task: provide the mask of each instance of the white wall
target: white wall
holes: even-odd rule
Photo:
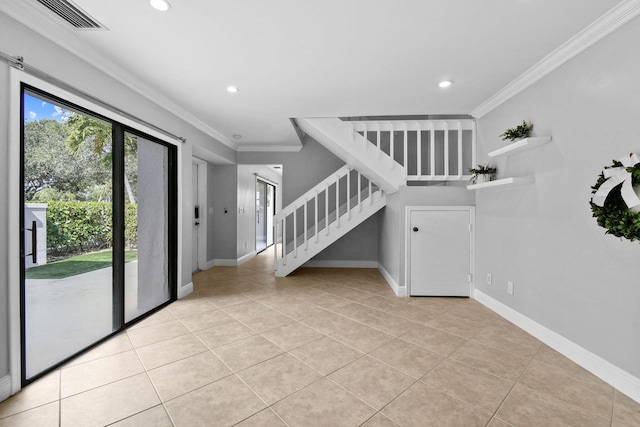
[[[25,58],[25,62],[96,97],[148,122],[153,123],[172,133],[185,137],[189,142],[182,146],[183,210],[190,213],[191,206],[191,154],[193,145],[208,146],[210,151],[215,152],[221,157],[232,161],[236,160],[234,152],[159,106],[134,92],[129,88],[65,50],[4,14],[0,13],[0,51]],[[6,201],[8,176],[8,144],[18,142],[8,140],[9,100],[9,68],[3,60],[0,64],[0,198],[1,202],[0,215],[0,275],[0,379],[8,372],[8,312],[7,299],[8,286],[18,286],[14,283],[8,283],[7,272],[8,268],[7,259],[9,249],[6,244],[8,233],[8,209],[20,209],[19,200]],[[180,285],[187,285],[191,280],[191,220],[186,214],[181,221],[185,231],[181,242],[184,249],[182,276],[178,278]]]
[[[638,126],[640,122],[640,19],[636,18],[478,121],[479,162],[487,162],[487,152],[504,145],[497,135],[525,120],[533,122],[536,135],[552,135],[553,142],[536,150],[511,156],[498,162],[499,175],[534,175],[536,182],[532,185],[507,189],[485,190],[477,193],[477,276],[481,278],[492,272],[494,285],[486,285],[482,279],[476,284],[479,290],[636,377],[640,377],[640,245],[605,235],[592,218],[589,203],[592,186],[602,168],[613,160],[632,152],[640,153]],[[514,281],[515,295],[506,295],[507,280]]]

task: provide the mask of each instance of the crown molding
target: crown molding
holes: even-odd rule
[[[303,147],[301,144],[299,145],[237,145],[237,152],[299,152]]]
[[[52,20],[50,16],[39,8],[35,2],[10,2],[2,5],[0,10],[26,27],[51,41],[96,68],[102,72],[160,107],[166,111],[179,118],[221,143],[236,151],[237,145],[219,132],[155,89],[145,83],[133,74],[113,62],[107,60],[82,40],[71,30]],[[25,16],[42,20],[44,25],[37,25],[33,22],[24,22]],[[21,52],[14,52],[17,56]]]
[[[480,118],[532,85],[571,59],[628,22],[640,14],[640,0],[624,0],[616,6],[541,60],[498,92],[493,95],[473,110],[470,114],[476,118]]]

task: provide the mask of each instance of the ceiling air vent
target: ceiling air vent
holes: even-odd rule
[[[94,19],[87,14],[69,0],[36,0],[43,5],[77,29],[103,29],[104,27]]]

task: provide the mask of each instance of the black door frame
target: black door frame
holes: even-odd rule
[[[177,299],[178,267],[177,263],[178,197],[178,158],[176,146],[111,118],[99,114],[26,83],[20,81],[20,170],[19,231],[20,254],[19,258],[20,288],[20,346],[21,386],[23,387],[61,366],[82,353],[104,342],[125,329],[163,308]],[[108,123],[112,124],[112,183],[113,187],[112,198],[113,250],[113,279],[112,283],[113,301],[112,313],[113,325],[112,333],[73,354],[41,372],[26,379],[25,292],[26,286],[24,260],[25,256],[24,219],[24,98],[25,92],[32,93],[75,111]],[[129,133],[164,146],[168,148],[168,262],[169,300],[128,322],[125,321],[124,228],[125,206],[124,171],[124,133]]]

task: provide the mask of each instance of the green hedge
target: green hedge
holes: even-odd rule
[[[93,250],[112,247],[113,238],[112,229],[112,204],[104,202],[49,202],[47,213],[47,247],[49,252],[55,255],[66,255],[86,252]],[[137,205],[127,204],[125,211],[125,240],[128,247],[133,248],[137,247]]]

